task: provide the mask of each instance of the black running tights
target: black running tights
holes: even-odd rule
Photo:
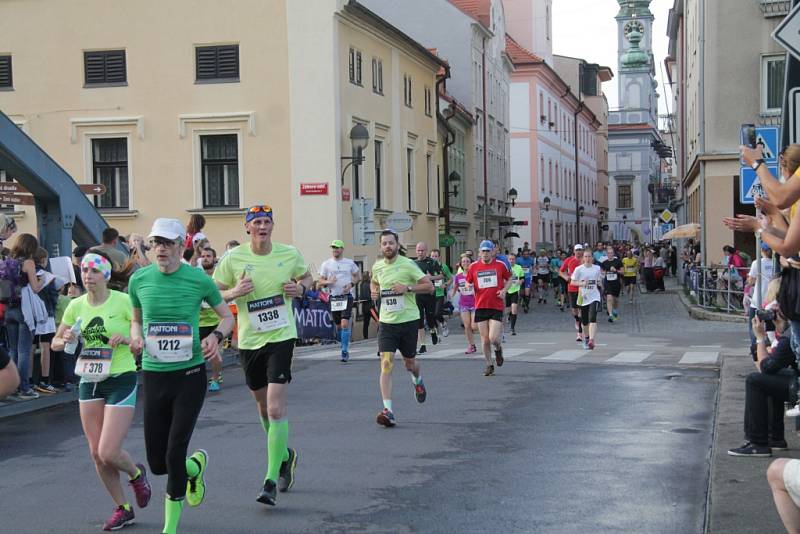
[[[142,376],[143,394],[144,433],[148,464],[152,473],[156,475],[168,474],[167,493],[170,498],[177,501],[185,496],[187,476],[185,463],[189,444],[197,419],[203,404],[207,386],[205,364],[193,368],[166,372],[144,371]]]
[[[597,310],[600,302],[592,302],[586,305],[580,307],[581,317],[581,322],[583,326],[587,326],[588,324],[597,322]],[[586,331],[587,336],[589,331]]]

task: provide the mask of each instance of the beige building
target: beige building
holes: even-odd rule
[[[155,217],[174,217],[185,221],[194,212],[207,217],[207,233],[218,250],[230,239],[246,240],[242,216],[249,205],[268,203],[275,210],[275,240],[296,244],[310,263],[317,265],[328,256],[328,243],[338,237],[346,242],[348,255],[371,262],[378,246],[354,246],[350,198],[366,197],[375,200],[375,225],[378,229],[391,211],[410,213],[415,226],[400,237],[407,244],[436,238],[438,225],[437,167],[441,164],[435,109],[436,76],[443,64],[435,55],[353,0],[213,2],[198,10],[195,1],[173,0],[168,5],[150,0],[123,5],[91,0],[78,4],[43,0],[0,3],[0,56],[11,56],[13,86],[0,91],[0,107],[80,183],[103,182],[109,191],[95,201],[103,216],[123,233],[147,231]],[[341,173],[351,154],[350,131],[357,122],[366,126],[370,136],[362,165]],[[22,230],[35,229],[33,210],[18,209]],[[103,20],[104,24],[87,24],[86,20]]]
[[[677,136],[676,156],[677,174],[681,178],[686,206],[685,222],[701,223],[704,263],[720,262],[723,245],[732,245],[753,255],[755,244],[753,236],[730,231],[721,224],[722,218],[737,213],[754,213],[752,206],[739,204],[738,176],[740,171],[738,151],[741,124],[781,125],[785,52],[771,37],[772,32],[788,11],[790,2],[770,0],[755,2],[736,1],[736,9],[731,9],[730,0],[675,0],[669,15],[668,34],[670,41],[667,63],[674,94],[674,123]],[[737,73],[734,81],[730,73]]]

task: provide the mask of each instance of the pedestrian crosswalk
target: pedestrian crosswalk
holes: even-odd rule
[[[508,361],[530,362],[616,364],[641,364],[695,366],[718,366],[720,357],[720,350],[667,350],[660,346],[657,350],[618,350],[608,347],[599,347],[594,350],[583,350],[579,348],[560,349],[554,344],[536,344],[535,347],[518,348],[505,345],[503,354]],[[464,347],[441,346],[430,348],[427,353],[418,356],[424,360],[449,360],[468,359],[483,360],[483,353],[464,354]],[[294,360],[338,360],[340,353],[339,349],[313,350],[295,352]],[[372,360],[376,358],[377,347],[372,343],[367,346],[351,347],[350,360]]]

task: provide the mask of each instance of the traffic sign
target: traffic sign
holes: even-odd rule
[[[404,232],[410,230],[413,225],[413,218],[405,212],[394,212],[387,217],[386,222],[387,227],[397,232]]]
[[[668,209],[666,209],[661,213],[660,218],[663,223],[669,223],[674,218],[674,214]]]
[[[374,200],[367,198],[359,198],[352,202],[353,234],[353,240],[355,245],[375,245],[375,235],[376,231],[374,221]]]
[[[755,204],[755,196],[760,196],[764,194],[763,189],[757,177],[756,173],[752,168],[746,167],[742,167],[740,174],[740,203],[745,204]],[[771,165],[767,168],[773,176],[777,176],[778,168],[776,165]]]
[[[455,237],[449,234],[439,234],[439,247],[448,247],[452,246],[455,242]]]
[[[772,37],[791,54],[800,60],[800,3],[798,3],[785,17],[777,26],[773,32]]]
[[[778,126],[770,126],[766,127],[756,127],[756,144],[763,146],[763,158],[767,164],[777,164],[780,151],[780,134]]]

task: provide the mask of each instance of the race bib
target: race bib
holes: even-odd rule
[[[440,288],[443,287],[444,281],[441,279],[434,281],[434,285],[436,288]]]
[[[498,286],[498,281],[497,272],[494,270],[488,270],[486,271],[478,271],[478,288],[481,289],[496,287]]]
[[[112,354],[113,350],[110,348],[83,348],[81,354],[76,363],[75,370],[75,374],[82,377],[86,382],[99,382],[109,378],[112,361]]]
[[[381,293],[381,308],[389,312],[402,312],[405,308],[405,297],[401,294],[395,292],[391,290],[383,290]]]
[[[472,286],[467,284],[467,283],[463,281],[459,283],[459,292],[463,295],[474,295],[474,290]]]
[[[587,280],[587,284],[586,288],[587,292],[594,290],[597,286],[597,281],[593,279],[591,280]]]
[[[247,302],[248,315],[251,324],[256,331],[261,332],[268,332],[282,328],[288,325],[289,314],[283,295],[276,295],[271,297]]]
[[[332,296],[330,299],[330,307],[332,312],[338,312],[345,311],[347,307],[348,303],[348,295],[342,295],[340,296]]]
[[[523,267],[523,271],[526,276],[530,275],[531,271],[532,270],[528,267]]]
[[[609,281],[616,281],[618,278],[618,274],[615,272],[610,272],[606,274],[606,279]]]
[[[193,334],[191,325],[184,322],[150,322],[148,326],[145,341],[146,350],[154,359],[166,363],[173,363],[187,361],[193,357]]]

